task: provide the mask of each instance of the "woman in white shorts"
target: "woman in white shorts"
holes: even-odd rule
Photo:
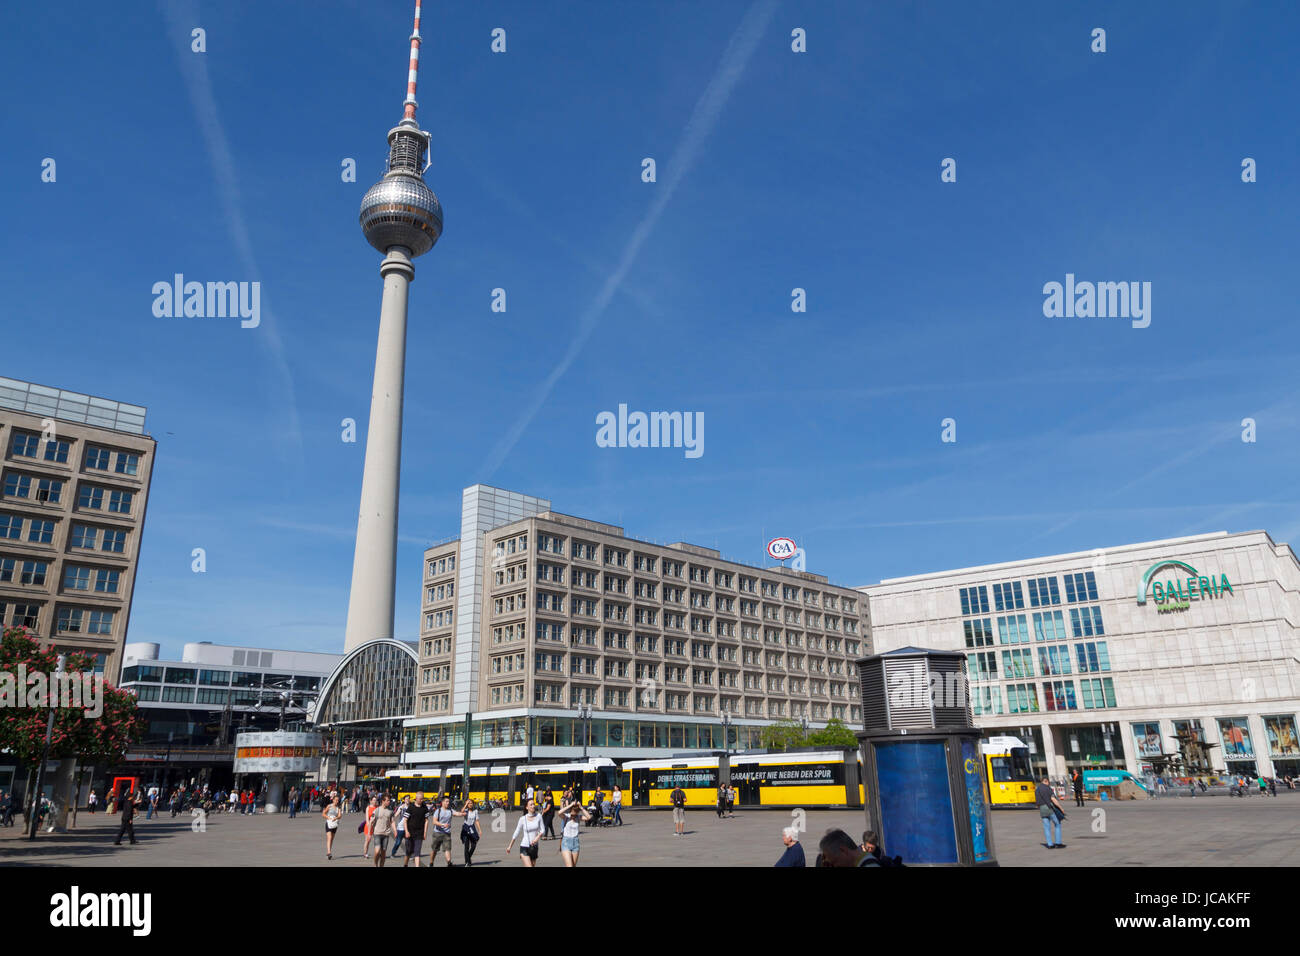
[[[565,820],[562,829],[561,855],[566,867],[573,867],[577,866],[580,850],[580,841],[581,823],[589,821],[592,817],[591,813],[581,806],[578,802],[574,801],[561,809],[560,813],[561,819]]]
[[[342,812],[337,795],[332,801],[322,812],[322,816],[325,820],[327,859],[332,859],[332,845],[339,826],[339,822]]]

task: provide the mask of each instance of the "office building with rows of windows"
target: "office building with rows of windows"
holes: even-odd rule
[[[1055,776],[1073,769],[1119,768],[1138,774],[1162,769],[1173,755],[1204,751],[1212,769],[1239,773],[1300,774],[1300,566],[1292,549],[1261,531],[1230,534],[1223,532],[893,579],[859,589],[868,597],[873,643],[879,652],[910,645],[966,650],[975,721],[990,732],[1020,736],[1031,746],[1031,760]]]
[[[468,714],[474,759],[511,759],[525,755],[565,759],[582,754],[584,726],[590,752],[611,756],[643,756],[682,750],[757,747],[761,727],[785,718],[823,727],[832,717],[857,726],[861,720],[855,659],[870,653],[866,604],[859,592],[830,584],[825,576],[782,568],[762,568],[723,559],[717,550],[681,543],[661,545],[626,537],[622,528],[554,512],[548,501],[478,485],[464,491],[461,537],[425,551],[416,711],[406,730],[407,762],[423,764],[460,760]],[[584,723],[580,707],[594,711]]]
[[[144,432],[146,408],[0,377],[0,443],[4,454],[0,479],[0,623],[26,626],[47,644],[93,654],[99,668],[115,681],[128,624],[156,442]]]

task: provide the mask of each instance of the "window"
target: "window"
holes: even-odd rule
[[[104,489],[95,485],[81,484],[78,490],[78,508],[85,510],[100,510],[102,506]]]
[[[110,455],[110,450],[98,446],[88,445],[86,450],[85,467],[88,470],[99,470],[106,471],[109,469]]]
[[[32,630],[39,630],[38,624],[40,604],[15,603],[11,621],[11,625],[27,627]]]
[[[1035,637],[1036,641],[1066,640],[1067,636],[1062,612],[1058,611],[1034,612],[1033,618]]]
[[[1016,650],[1002,652],[1004,671],[1004,676],[1008,678],[1034,678],[1033,657],[1032,649],[1018,649]]]
[[[20,538],[24,519],[16,515],[4,514],[0,514],[0,539],[11,539],[16,540]]]
[[[964,621],[965,641],[968,648],[991,646],[993,642],[991,619],[985,618]]]
[[[139,459],[139,454],[123,452],[118,452],[115,465],[115,471],[118,473],[133,476],[137,475]]]
[[[989,605],[986,585],[977,587],[961,588],[960,593],[961,607],[963,616],[972,614],[989,612]]]
[[[67,463],[70,449],[70,443],[66,441],[52,440],[48,440],[46,444],[44,455],[44,460],[59,463]]]
[[[1006,611],[1023,609],[1024,605],[1022,589],[1019,581],[1004,583],[994,585],[995,610],[1000,611]]]
[[[204,685],[228,686],[230,682],[230,672],[219,670],[199,670],[199,684]]]
[[[91,568],[71,566],[66,566],[63,587],[67,590],[90,590]]]
[[[1094,572],[1090,571],[1084,573],[1066,574],[1065,579],[1066,596],[1069,603],[1080,603],[1086,601],[1098,601],[1098,596]]]
[[[121,572],[113,569],[97,569],[96,574],[94,590],[100,593],[117,593],[118,591]]]
[[[87,633],[99,635],[111,635],[114,612],[110,610],[92,610],[89,614],[89,620],[87,628]]]
[[[196,670],[188,668],[177,668],[167,667],[165,673],[164,682],[176,684],[194,684],[196,679]]]
[[[195,692],[192,688],[186,687],[176,687],[166,686],[162,688],[162,695],[161,700],[164,702],[177,702],[188,703],[193,702],[195,696]]]
[[[1042,675],[1047,676],[1066,675],[1071,674],[1071,665],[1068,646],[1061,645],[1039,647],[1039,661]]]
[[[999,644],[1029,643],[1029,636],[1026,615],[1017,615],[1012,617],[1001,617],[997,618]]]
[[[1114,708],[1116,704],[1114,695],[1113,682],[1111,678],[1103,678],[1101,679],[1086,679],[1081,681],[1081,693],[1084,709],[1097,709]]]
[[[1069,711],[1078,710],[1073,681],[1054,681],[1043,683],[1044,698],[1047,711]]]
[[[971,679],[979,681],[997,679],[997,664],[995,652],[968,653],[968,670]]]
[[[94,549],[97,543],[98,529],[87,525],[73,523],[70,539],[70,545],[77,548]]]
[[[14,431],[11,446],[11,452],[13,456],[28,457],[36,458],[39,442],[39,436],[31,433]]]
[[[1036,685],[1032,684],[1008,684],[1007,689],[1007,699],[1008,713],[1039,713],[1039,706]]]
[[[38,489],[36,493],[36,500],[41,502],[60,503],[63,484],[62,480],[42,478],[38,482]]]
[[[83,609],[60,606],[57,610],[57,619],[56,626],[58,633],[81,633],[83,621]]]
[[[4,488],[3,494],[8,497],[28,498],[30,491],[31,477],[17,472],[10,472],[5,475]]]
[[[975,715],[988,714],[999,714],[1003,713],[1001,689],[995,686],[991,687],[987,686],[973,689],[972,699],[973,711]]]
[[[114,553],[123,553],[125,549],[125,545],[127,533],[125,530],[115,529],[104,529],[103,540],[101,550]]]
[[[1052,605],[1057,605],[1061,603],[1057,580],[1055,576],[1049,578],[1045,577],[1028,580],[1028,585],[1031,607],[1036,607]]]
[[[1110,670],[1107,646],[1105,642],[1098,642],[1094,643],[1083,643],[1075,645],[1077,663],[1079,673],[1100,672],[1106,672]]]
[[[1100,607],[1070,608],[1072,632],[1074,637],[1104,636],[1104,631]]]
[[[108,510],[115,513],[130,514],[133,496],[133,492],[116,490],[110,492],[110,498]]]
[[[24,585],[43,586],[46,582],[46,577],[48,569],[48,563],[39,561],[25,560],[22,565],[20,583]]]

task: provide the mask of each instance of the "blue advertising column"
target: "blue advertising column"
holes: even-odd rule
[[[987,784],[979,744],[981,731],[972,724],[964,654],[910,647],[858,660],[865,731],[859,734],[867,794],[867,825],[878,832],[885,855],[901,857],[907,866],[996,866],[989,816]]]

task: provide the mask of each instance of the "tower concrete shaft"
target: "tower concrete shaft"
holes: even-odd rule
[[[415,271],[405,249],[397,247],[390,249],[380,268],[384,283],[372,395],[347,623],[345,634],[345,653],[372,640],[393,637],[395,617],[395,588],[408,292]]]

